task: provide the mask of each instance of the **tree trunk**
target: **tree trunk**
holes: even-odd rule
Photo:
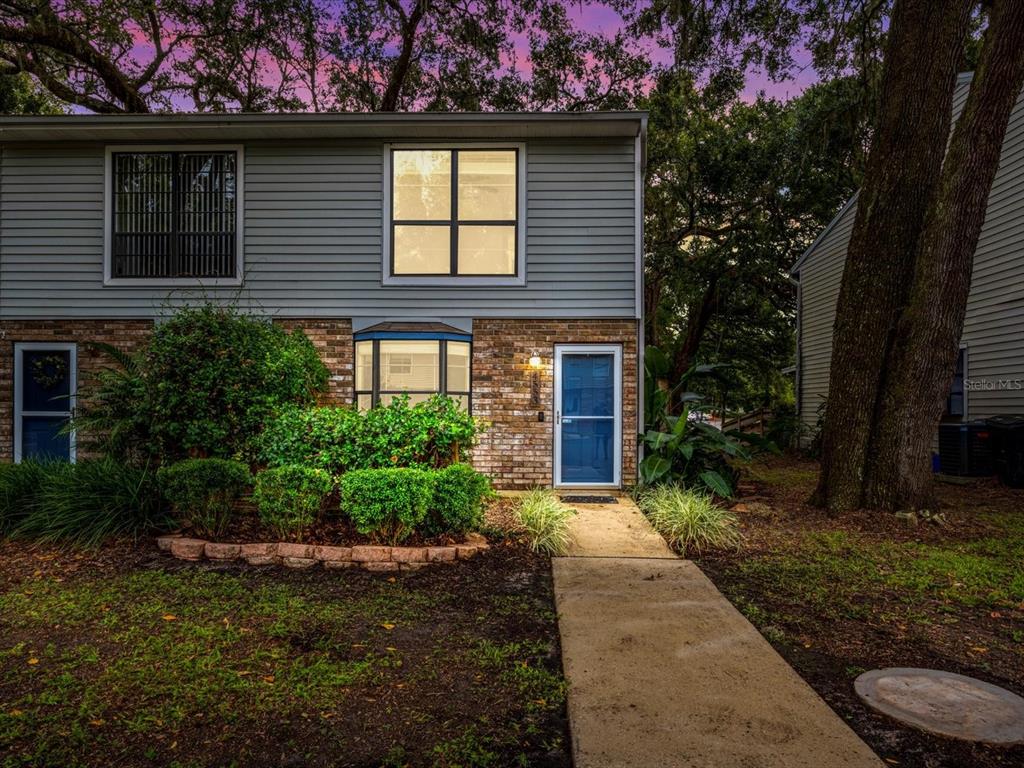
[[[900,320],[887,368],[882,404],[866,466],[865,501],[869,507],[889,510],[932,506],[931,446],[954,372],[971,283],[974,256],[986,213],[988,196],[998,165],[1009,118],[1024,84],[1024,1],[998,0],[992,9],[980,60],[963,112],[957,123],[944,163],[937,197],[927,217],[914,270],[914,282],[906,308]]]
[[[658,311],[662,296],[663,278],[656,274],[649,274],[645,276],[643,289],[644,293],[644,304],[645,344],[658,347],[661,340],[661,329],[658,320]]]
[[[862,505],[864,472],[870,434],[880,399],[880,385],[902,305],[906,300],[915,256],[926,213],[936,192],[951,121],[951,105],[957,67],[973,4],[970,0],[897,0],[893,9],[885,55],[878,125],[873,139],[842,280],[835,321],[829,387],[822,440],[821,477],[812,501],[835,512]]]
[[[713,275],[697,303],[691,305],[688,309],[688,317],[685,337],[677,347],[673,359],[672,381],[678,382],[694,362],[698,351],[708,326],[716,311],[719,303],[718,277]]]
[[[403,14],[402,37],[400,51],[394,67],[390,75],[388,84],[382,97],[380,112],[393,112],[397,110],[404,86],[410,70],[419,25],[425,13],[427,4],[426,0],[418,1],[407,18]],[[396,2],[395,6],[401,13],[401,6]]]

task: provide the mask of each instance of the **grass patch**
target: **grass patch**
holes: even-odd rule
[[[818,473],[816,468],[776,463],[753,462],[744,467],[744,471],[752,480],[780,488],[806,488],[809,493],[817,483]]]
[[[292,640],[315,627],[326,636],[354,638],[353,621],[363,614],[381,621],[396,620],[395,612],[367,602],[353,604],[309,602],[283,586],[265,585],[251,590],[234,577],[206,572],[165,573],[151,572],[70,587],[55,580],[41,581],[27,590],[0,596],[0,614],[19,618],[24,630],[42,629],[50,624],[74,631],[81,641],[58,650],[55,646],[21,642],[2,650],[8,655],[7,678],[15,677],[29,692],[9,704],[10,709],[22,711],[18,724],[43,737],[35,744],[41,755],[83,748],[94,730],[112,722],[135,735],[182,728],[204,719],[230,724],[267,714],[287,716],[299,708],[332,708],[345,701],[347,687],[385,674],[381,658],[371,652],[333,645],[298,648]],[[45,735],[70,729],[70,739],[48,741]]]
[[[130,572],[64,580],[59,575],[24,580],[0,596],[0,767],[109,765],[125,754],[147,755],[154,764],[221,765],[259,761],[269,754],[339,754],[357,742],[368,765],[489,765],[492,757],[505,765],[509,754],[529,756],[561,741],[565,686],[550,657],[555,630],[549,592],[524,584],[522,592],[504,594],[492,604],[493,585],[508,578],[499,569],[488,577],[486,557],[471,564],[485,575],[481,587],[448,589],[463,584],[454,572],[423,573],[407,580],[323,574],[322,580],[280,572],[237,574],[194,569]],[[527,569],[522,548],[507,566],[513,574]],[[497,655],[480,651],[494,644]],[[411,734],[402,724],[416,724]]]
[[[564,679],[546,668],[545,661],[551,654],[553,649],[548,644],[533,642],[514,642],[498,643],[488,640],[481,640],[470,654],[471,659],[483,669],[497,674],[499,679],[513,687],[523,701],[526,711],[533,713],[562,706],[565,700],[566,688]]]
[[[739,559],[734,566],[740,578],[754,581],[775,602],[806,602],[822,619],[863,619],[879,609],[881,595],[890,607],[895,603],[904,619],[923,624],[936,620],[921,609],[926,605],[939,611],[966,608],[981,608],[994,611],[1013,608],[1024,601],[1024,539],[1010,535],[941,543],[899,542],[883,540],[876,536],[842,531],[806,532],[789,540],[784,551]]]

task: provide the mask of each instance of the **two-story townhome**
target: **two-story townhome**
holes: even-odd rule
[[[457,398],[489,425],[471,460],[501,487],[629,485],[636,479],[641,335],[642,184],[646,119],[643,113],[491,114],[175,115],[4,117],[0,127],[0,461],[51,455],[75,460],[75,436],[61,433],[75,399],[43,395],[38,376],[67,371],[54,388],[72,395],[87,373],[110,363],[88,343],[101,340],[131,351],[174,306],[205,301],[228,302],[309,334],[332,374],[328,402],[370,408],[406,391],[414,401],[440,391]]]

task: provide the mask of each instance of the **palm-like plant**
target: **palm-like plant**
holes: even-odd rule
[[[114,363],[100,369],[79,401],[77,409],[68,428],[74,430],[90,449],[128,464],[140,466],[151,462],[155,454],[148,418],[149,409],[143,407],[148,397],[148,387],[143,371],[143,355],[139,353],[132,354],[107,343],[91,342],[89,347],[107,356]]]
[[[701,421],[691,419],[692,406],[703,399],[701,395],[688,389],[691,380],[698,376],[711,374],[719,366],[696,364],[686,371],[675,385],[667,388],[660,385],[670,370],[670,363],[665,353],[655,347],[647,347],[645,351],[645,431],[641,437],[646,456],[639,466],[643,484],[674,482],[702,486],[723,497],[733,496],[737,472],[730,462],[735,459],[749,460],[755,447],[776,450],[772,444],[759,436],[732,430],[725,432]],[[671,407],[674,402],[682,403],[682,412],[673,415]]]

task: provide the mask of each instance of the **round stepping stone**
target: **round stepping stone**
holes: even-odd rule
[[[888,668],[866,672],[859,676],[854,683],[856,693],[868,706],[901,722],[932,733],[965,740],[1004,745],[1024,743],[1024,698],[997,686],[967,676],[935,670],[915,668]]]

